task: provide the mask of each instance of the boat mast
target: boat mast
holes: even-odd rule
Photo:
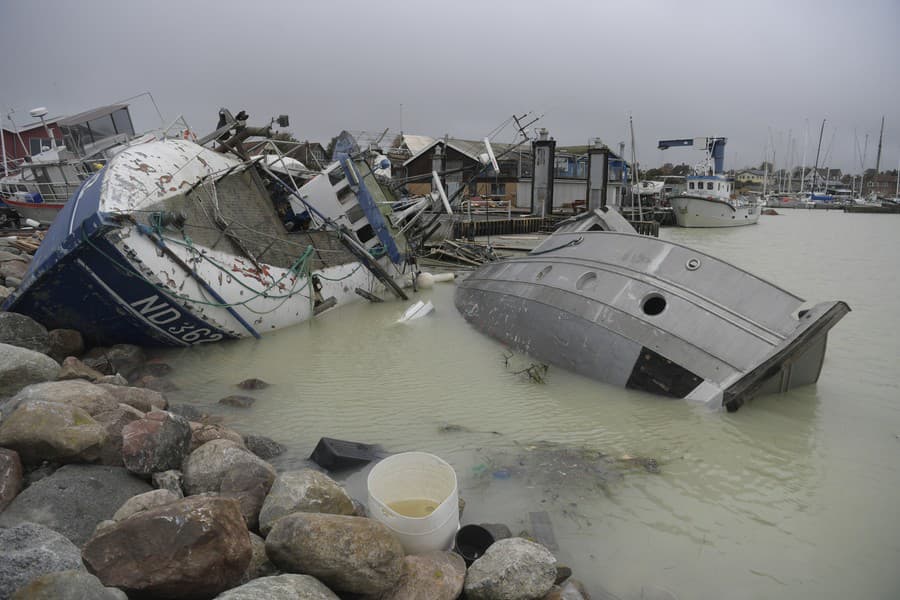
[[[629,125],[631,141],[632,175],[632,211],[634,208],[634,190],[637,189],[638,205],[638,210],[639,220],[643,222],[643,216],[641,200],[640,185],[639,186],[640,181],[636,158],[635,141],[632,116],[629,113]]]
[[[813,180],[811,188],[811,194],[815,192],[818,175],[818,168],[821,146],[822,138],[824,130],[826,119],[823,120],[820,130],[814,169],[813,176]]]
[[[0,152],[2,152],[3,168],[3,174],[5,178],[9,173],[7,163],[7,157],[5,143],[5,135],[2,126],[2,122],[0,122]]]
[[[879,139],[878,146],[876,162],[875,173],[876,181],[880,171],[880,163],[882,151],[882,146],[884,126],[884,121],[885,119],[883,115],[882,119]]]
[[[867,154],[867,150],[868,140],[869,135],[867,132],[865,139],[864,148],[862,156],[861,167],[861,172],[859,194],[860,197],[864,197],[864,186],[863,186],[865,174],[865,168],[864,166]]]
[[[805,165],[807,158],[808,141],[809,125],[808,118],[805,123],[804,143],[802,164],[801,167],[801,182],[800,195],[802,196],[804,191],[805,183]]]

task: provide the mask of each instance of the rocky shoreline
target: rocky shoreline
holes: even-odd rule
[[[468,567],[460,555],[446,550],[408,556],[386,525],[366,516],[365,506],[326,473],[311,467],[280,472],[267,461],[285,450],[283,446],[263,436],[245,435],[203,416],[190,405],[170,405],[166,397],[168,364],[146,360],[142,348],[128,345],[86,349],[79,331],[47,329],[24,315],[0,311],[0,549],[0,599],[68,598],[376,599],[573,600],[590,598],[548,549],[524,536],[499,539]],[[1,284],[18,284],[27,264],[27,253],[0,246]],[[232,396],[227,404],[246,407],[244,396]]]

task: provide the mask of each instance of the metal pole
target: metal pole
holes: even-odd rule
[[[5,131],[0,124],[0,151],[2,151],[3,165],[4,177],[8,176],[9,173],[7,163],[7,158],[5,144]]]

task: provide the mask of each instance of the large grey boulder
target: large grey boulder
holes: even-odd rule
[[[284,472],[277,477],[262,506],[259,516],[260,530],[266,536],[277,519],[294,512],[324,513],[347,515],[353,515],[355,511],[352,500],[343,487],[325,474],[311,469],[304,469],[296,471]]]
[[[52,381],[33,384],[24,388],[11,399],[10,407],[18,406],[31,401],[42,401],[69,405],[80,408],[92,415],[117,408],[119,404],[113,396],[101,387],[80,379],[65,381]]]
[[[199,447],[188,456],[183,465],[183,490],[188,495],[207,493],[216,493],[238,500],[243,515],[248,529],[257,530],[260,510],[276,476],[274,467],[251,453],[238,443],[224,439],[215,439]]]
[[[340,598],[314,577],[308,575],[292,574],[282,574],[282,575],[263,577],[227,591],[217,596],[215,600],[338,600]]]
[[[520,538],[509,538],[495,542],[468,569],[464,587],[466,598],[472,600],[535,600],[543,598],[553,587],[557,572],[556,560],[552,553],[542,545]]]
[[[39,523],[60,533],[79,546],[89,538],[100,521],[111,519],[117,510],[131,497],[152,490],[149,485],[128,473],[124,468],[92,465],[66,465],[22,491],[0,516],[0,527],[10,527],[25,522]]]
[[[55,380],[60,370],[60,365],[50,357],[40,352],[0,342],[0,398],[16,394],[21,388],[35,383]],[[4,417],[8,411],[0,411]]]
[[[4,510],[22,490],[23,484],[23,471],[21,461],[17,452],[4,448],[0,448],[0,513]]]
[[[48,354],[57,361],[61,362],[67,357],[71,356],[78,357],[84,352],[84,342],[81,333],[75,330],[69,329],[53,329],[48,332]]]
[[[16,450],[24,464],[38,464],[44,461],[69,462],[92,462],[98,460],[107,438],[106,430],[82,409],[71,405],[40,401],[29,401],[21,405],[0,423],[0,446]]]
[[[11,312],[0,312],[0,343],[8,344],[33,350],[38,352],[45,353],[49,350],[48,335],[46,328],[28,316]]]
[[[0,590],[0,600],[6,600],[19,588],[38,576],[48,573],[73,569],[83,569],[80,550],[68,539],[49,528],[38,524],[26,522],[6,528],[0,527]]]
[[[124,385],[119,385],[107,383],[98,383],[97,386],[103,389],[112,395],[117,402],[129,405],[136,409],[146,413],[155,410],[165,410],[168,406],[168,402],[164,396],[160,393],[152,390]]]
[[[266,551],[271,561],[282,571],[312,575],[336,592],[347,592],[371,595],[381,594],[395,588],[402,574],[404,551],[399,542],[385,525],[372,519],[339,515],[296,512],[277,520],[266,539]]]
[[[67,570],[41,575],[22,587],[12,596],[12,600],[128,600],[127,595],[119,589],[104,586],[97,577],[82,570]]]
[[[397,587],[382,596],[380,600],[455,600],[462,592],[466,574],[466,563],[459,554],[443,551],[436,551],[418,555],[408,555],[404,557],[403,573]]]
[[[166,411],[154,411],[148,413],[142,418],[126,424],[122,430],[122,456],[125,467],[134,473],[148,478],[152,473],[176,469],[181,466],[190,449],[191,429],[188,421],[184,418]]]
[[[239,584],[251,557],[250,538],[236,502],[225,498],[194,497],[182,500],[135,514],[104,529],[91,538],[84,546],[82,557],[89,571],[97,575],[104,584],[122,589],[130,595],[157,598],[209,598]]]
[[[192,452],[185,461],[183,467],[183,487],[187,495],[192,495],[207,492],[220,492],[222,483],[228,473],[233,470],[243,470],[258,467],[263,471],[271,473],[273,482],[276,474],[274,467],[262,460],[234,441],[223,439],[215,439],[204,444]]]

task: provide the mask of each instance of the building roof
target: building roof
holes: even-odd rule
[[[402,134],[402,143],[408,148],[412,155],[417,155],[424,149],[434,143],[435,139],[428,136],[418,135]]]
[[[71,116],[65,118],[58,121],[59,126],[69,126],[93,120],[110,114],[122,108],[127,108],[129,104],[115,104],[96,108]]]
[[[486,151],[483,141],[466,140],[451,138],[434,140],[417,152],[403,163],[406,166],[430,150],[439,143],[453,149],[474,161],[480,162],[479,156]],[[499,156],[509,151],[516,144],[496,143],[492,142],[491,145],[494,151],[495,155]]]

